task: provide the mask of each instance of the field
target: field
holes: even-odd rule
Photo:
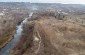
[[[85,5],[77,4],[68,4],[52,3],[28,3],[20,2],[22,3],[17,2],[11,3],[13,2],[9,2],[7,3],[0,3],[0,55],[85,55],[85,23]]]
[[[42,16],[37,19],[34,19],[30,20],[24,25],[24,29],[22,34],[22,38],[21,36],[20,40],[16,46],[12,49],[11,54],[16,55],[35,55],[33,54],[40,55],[84,55],[85,53],[84,54],[85,50],[85,47],[84,49],[85,43],[84,39],[85,35],[85,27],[82,26],[76,23],[71,22],[64,20],[59,20],[55,18],[47,16],[44,17],[41,15]]]

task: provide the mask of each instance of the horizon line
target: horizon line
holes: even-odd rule
[[[31,2],[21,1],[20,2],[10,1],[7,2],[5,1],[1,2],[0,3],[46,3],[48,2]],[[57,3],[53,2],[52,3],[50,2],[49,1],[48,4],[74,4],[78,5],[79,3]],[[80,3],[81,4],[81,5],[85,5],[85,4]]]

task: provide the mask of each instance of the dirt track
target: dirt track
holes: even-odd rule
[[[27,37],[22,36],[23,39],[25,39],[26,41],[24,41],[24,43],[22,43],[23,42],[23,40],[20,41],[19,44],[13,49],[13,51],[10,53],[14,55],[85,55],[85,47],[84,47],[85,46],[85,40],[84,40],[84,37],[85,37],[85,28],[77,24],[72,23],[67,21],[56,20],[56,19],[40,19],[40,20],[38,20],[38,21],[36,20],[36,21],[31,21],[27,23],[25,27],[28,28],[30,27],[30,29],[28,29],[28,31],[26,31],[24,32],[25,34],[27,33]],[[24,45],[24,43],[29,43],[28,46],[26,49],[23,49],[24,47],[27,47],[22,45]],[[29,30],[32,29],[32,31],[29,31]],[[28,40],[28,42],[27,41]],[[29,46],[29,45],[31,45]],[[28,27],[27,27],[28,26]],[[23,50],[23,51],[22,50]],[[18,52],[17,52],[18,51]]]

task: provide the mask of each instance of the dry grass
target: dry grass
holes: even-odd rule
[[[40,22],[46,34],[48,35],[47,38],[50,38],[51,43],[58,51],[64,55],[85,55],[85,46],[84,48],[85,44],[84,38],[85,36],[85,28],[77,24],[75,24],[65,21],[59,21],[51,19],[47,20],[49,19],[45,20],[42,21],[42,19]]]
[[[37,43],[33,41],[29,42],[29,44],[33,44],[30,48],[26,48],[25,52],[22,54],[21,55],[35,55],[35,49],[36,51],[39,45],[39,49],[37,50],[39,50],[36,55],[85,55],[85,39],[84,41],[85,37],[85,27],[82,26],[77,24],[74,24],[70,22],[61,20],[51,19],[49,18],[48,20],[45,16],[44,18],[42,17],[41,19],[37,21],[37,20],[32,22],[31,20],[31,22],[29,21],[27,25],[28,26],[30,27],[32,23],[35,23],[33,30],[32,28],[33,35],[30,36],[30,33],[26,31],[25,30],[24,34],[25,32],[29,34],[28,35],[26,38],[24,36],[22,36],[23,40],[25,38],[26,40],[24,43],[22,43],[22,41],[22,39],[19,44],[18,44],[18,48],[17,46],[13,49],[13,53],[17,53],[15,52],[19,53],[16,51],[20,51],[23,50],[23,46],[22,47],[20,46],[23,45],[25,43],[27,43],[27,37],[29,39],[33,39],[34,36],[40,37],[38,42]],[[14,55],[18,55],[20,54],[12,54]],[[37,34],[36,32],[38,31],[39,33]],[[29,31],[31,30],[29,29],[28,29]],[[40,44],[38,43],[39,41],[40,43]],[[21,49],[18,49],[19,48]],[[20,45],[21,42],[22,44],[21,43]]]
[[[1,38],[0,43],[0,48],[2,48],[14,37],[11,36],[7,36],[9,37]]]

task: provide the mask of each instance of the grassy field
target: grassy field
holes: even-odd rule
[[[40,55],[85,55],[85,46],[84,48],[85,44],[85,40],[84,42],[85,34],[85,27],[82,26],[78,24],[71,22],[62,20],[58,20],[51,17],[41,17],[40,19],[36,20],[32,20],[27,22],[24,26],[24,30],[22,34],[22,36],[20,40],[16,46],[12,49],[11,54],[14,55],[35,55],[33,54]]]

